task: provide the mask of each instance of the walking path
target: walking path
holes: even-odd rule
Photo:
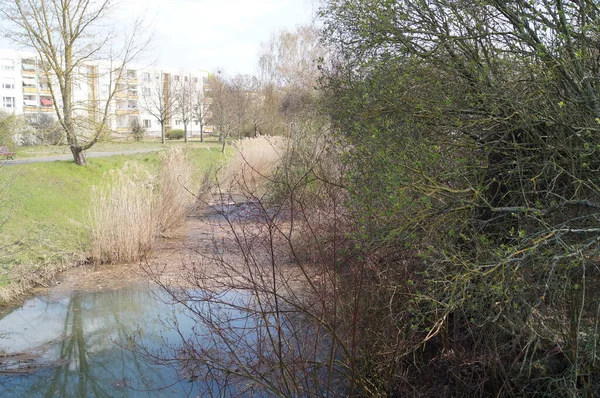
[[[9,160],[4,161],[3,165],[11,165],[26,164],[46,162],[63,161],[72,161],[74,157],[70,154],[66,155],[52,156],[36,158],[32,158]],[[105,157],[119,155],[126,155],[144,153],[159,151],[164,148],[154,148],[152,149],[144,149],[124,151],[102,152],[86,152],[85,154],[86,158],[90,158]]]

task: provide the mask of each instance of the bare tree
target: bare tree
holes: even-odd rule
[[[252,128],[252,133],[254,137],[258,136],[261,127],[266,118],[264,105],[265,99],[265,94],[263,91],[263,86],[257,77],[246,75],[239,76],[234,79],[236,85],[240,90],[240,94],[244,96],[245,118],[246,127]]]
[[[312,26],[302,26],[293,31],[282,31],[272,35],[268,42],[264,43],[261,47],[259,57],[259,65],[261,72],[261,80],[267,83],[272,83],[281,87],[287,87],[311,89],[317,86],[317,80],[319,76],[318,63],[326,58],[327,52],[325,47],[321,43],[318,30]]]
[[[222,143],[222,152],[225,151],[227,140],[234,134],[239,133],[244,123],[247,103],[246,94],[243,90],[239,79],[235,78],[229,81],[214,75],[210,81],[212,102],[212,110],[213,114],[212,119],[213,123],[219,131],[219,137]]]
[[[317,87],[320,74],[319,65],[329,58],[328,49],[321,43],[318,31],[314,26],[303,26],[291,31],[282,31],[272,35],[268,42],[264,43],[261,47],[259,57],[263,97],[262,109],[266,127],[272,131],[286,131],[289,136],[297,138],[302,135],[306,128],[305,124],[318,119],[313,111],[318,108],[314,106],[318,95]]]
[[[193,100],[192,115],[195,120],[199,123],[200,131],[200,141],[203,142],[203,136],[205,128],[211,119],[213,114],[211,110],[208,109],[211,107],[212,98],[211,98],[206,95],[206,92],[212,90],[211,86],[206,87],[203,85],[196,85],[195,83],[193,93]]]
[[[172,89],[172,79],[170,75],[171,74],[159,72],[158,78],[154,79],[154,86],[150,90],[149,95],[144,95],[142,105],[146,111],[156,119],[161,124],[161,138],[163,145],[165,141],[166,130],[169,123],[176,110],[176,97]]]
[[[182,121],[184,126],[184,140],[186,144],[188,141],[188,126],[193,117],[194,104],[196,89],[196,85],[191,76],[183,76],[180,80],[175,82],[174,89],[175,111]]]
[[[92,147],[106,130],[110,116],[111,104],[124,77],[125,66],[145,48],[150,39],[142,39],[142,27],[140,21],[136,21],[129,34],[121,35],[117,41],[118,32],[113,29],[105,29],[105,23],[115,2],[114,0],[79,0],[63,1],[27,0],[0,0],[0,16],[6,21],[2,25],[2,33],[13,41],[27,48],[33,48],[40,60],[41,72],[49,84],[56,115],[65,134],[75,162],[83,166],[86,162],[84,151]],[[102,101],[94,98],[85,103],[77,103],[74,99],[74,87],[85,78],[90,85],[96,84],[102,74],[108,81],[108,91]],[[93,64],[100,59],[104,61],[103,66]],[[121,43],[120,48],[115,47],[117,42]]]

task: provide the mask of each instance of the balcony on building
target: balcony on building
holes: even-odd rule
[[[128,92],[128,88],[127,86],[123,84],[119,84],[116,88],[116,95],[115,93],[116,98],[127,98]]]
[[[135,70],[127,70],[126,77],[127,75],[127,80],[130,84],[131,83],[137,84],[137,71]]]
[[[139,111],[138,102],[136,101],[129,100],[127,104],[127,109],[129,112],[129,114],[139,114]]]
[[[31,77],[24,77],[22,78],[23,86],[23,92],[26,93],[37,93],[38,89],[38,86],[35,78]]]
[[[24,110],[25,113],[33,112],[37,112],[38,110],[39,103],[36,96],[34,95],[25,95],[23,100]]]
[[[46,95],[50,96],[51,94],[50,86],[47,81],[43,80],[40,80],[39,84],[40,94],[42,95]]]
[[[43,112],[50,112],[54,111],[54,102],[52,98],[44,97],[40,97],[40,110]]]
[[[138,98],[138,94],[137,87],[136,85],[129,85],[128,88],[127,92],[128,98],[136,99]]]
[[[24,76],[31,75],[36,75],[37,73],[36,59],[23,59],[21,63],[22,67],[22,73]]]

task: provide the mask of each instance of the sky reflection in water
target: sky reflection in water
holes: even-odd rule
[[[44,367],[30,374],[0,376],[0,397],[134,397],[197,396],[212,389],[214,394],[219,395],[216,386],[200,386],[181,379],[174,367],[152,363],[131,348],[129,337],[134,335],[137,341],[150,350],[163,350],[170,345],[176,345],[181,342],[181,337],[169,326],[176,320],[179,330],[190,333],[195,323],[186,315],[182,306],[169,304],[167,295],[162,292],[150,292],[138,289],[90,293],[73,292],[69,297],[38,297],[28,300],[23,306],[12,311],[0,319],[0,352],[14,353],[26,351],[33,353],[35,358],[34,364],[43,363]]]

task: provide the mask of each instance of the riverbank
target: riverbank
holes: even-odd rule
[[[4,305],[14,304],[27,295],[28,291],[36,286],[48,285],[57,273],[71,268],[85,265],[87,261],[89,207],[92,187],[100,185],[107,171],[121,169],[127,162],[136,162],[149,173],[157,173],[160,164],[158,152],[151,152],[90,159],[88,166],[80,167],[71,162],[59,162],[17,165],[2,168],[0,172],[0,184],[3,188],[2,233],[0,237],[2,252],[0,258],[0,299]],[[222,162],[224,158],[216,146],[209,144],[204,147],[186,148],[188,161],[192,170],[192,192],[199,186],[206,170]]]

